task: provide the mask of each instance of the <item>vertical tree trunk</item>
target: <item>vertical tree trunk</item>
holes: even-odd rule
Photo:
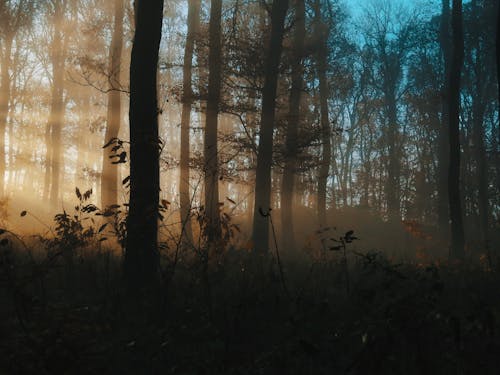
[[[10,67],[11,63],[12,47],[14,35],[10,33],[8,33],[3,41],[4,47],[1,65],[2,71],[1,75],[0,98],[0,198],[3,198],[5,191],[5,181],[6,161],[5,140],[7,125],[7,119],[9,111],[9,107],[11,92]]]
[[[256,173],[254,210],[252,239],[256,253],[264,253],[268,251],[269,237],[269,224],[268,217],[261,214],[266,214],[271,207],[271,173],[273,150],[273,135],[275,115],[277,83],[278,79],[282,48],[282,43],[284,32],[284,23],[288,7],[288,0],[274,0],[272,5],[271,16],[271,27],[270,42],[268,47],[265,67],[264,84],[262,96],[262,107]]]
[[[105,143],[107,143],[112,139],[118,137],[121,120],[121,101],[119,88],[120,83],[121,60],[123,45],[123,28],[124,6],[123,0],[114,0],[114,29],[110,47],[109,60],[109,76],[110,90],[108,94],[107,123],[105,137]],[[101,182],[101,204],[102,208],[112,205],[117,203],[118,175],[118,165],[112,164],[110,157],[113,153],[110,146],[103,151],[103,160]]]
[[[449,171],[448,183],[449,205],[451,224],[451,256],[461,260],[464,256],[464,234],[462,212],[462,208],[460,196],[460,125],[459,121],[460,111],[460,89],[461,73],[464,56],[464,42],[462,18],[462,0],[453,0],[452,17],[452,33],[453,37],[452,60],[450,72],[449,89],[449,111],[450,115],[449,124],[449,142],[450,148]]]
[[[319,84],[320,116],[321,133],[322,155],[318,178],[318,218],[319,224],[323,226],[327,224],[326,213],[326,202],[327,182],[329,174],[331,159],[331,129],[329,121],[328,108],[328,101],[329,91],[326,74],[327,70],[327,61],[328,49],[327,45],[328,37],[328,28],[322,19],[320,4],[319,0],[315,0],[315,6],[316,38],[322,43],[317,53],[316,62]]]
[[[62,160],[61,149],[62,125],[64,118],[65,107],[64,104],[64,75],[65,55],[62,30],[62,23],[64,18],[65,4],[63,0],[56,0],[54,3],[54,31],[51,49],[52,75],[53,80],[52,84],[51,101],[51,106],[49,118],[50,140],[51,145],[50,150],[51,177],[50,180],[50,201],[52,208],[56,208],[59,200],[60,182],[60,177]]]
[[[283,173],[281,189],[281,204],[282,244],[284,249],[288,250],[292,250],[295,245],[294,234],[293,205],[294,186],[298,149],[297,141],[299,124],[300,124],[301,95],[303,88],[303,67],[302,63],[305,37],[306,33],[305,26],[305,7],[304,0],[295,0],[295,27],[293,44],[292,71],[292,81],[289,102],[289,109],[286,138],[285,167]]]
[[[124,273],[129,291],[134,295],[143,291],[154,290],[159,278],[159,260],[157,244],[158,212],[160,184],[159,171],[158,105],[157,94],[157,69],[163,17],[163,0],[136,0],[136,27],[131,56],[130,75],[130,108],[129,112],[130,126],[130,194],[129,213],[127,221],[127,236],[124,266]]]
[[[449,238],[449,232],[448,187],[447,183],[448,179],[449,159],[449,132],[448,128],[449,122],[449,110],[448,106],[449,102],[448,94],[449,96],[450,62],[451,58],[450,43],[451,39],[450,32],[450,11],[449,0],[442,0],[442,10],[440,30],[440,43],[443,57],[444,73],[444,77],[442,89],[442,110],[441,125],[439,129],[438,158],[438,227],[442,238]]]
[[[497,3],[497,19],[496,42],[496,52],[497,74],[498,101],[498,111],[500,114],[500,4]],[[497,126],[497,141],[496,164],[496,172],[497,189],[500,189],[500,117]]]
[[[488,245],[488,218],[489,214],[488,205],[488,188],[487,163],[484,136],[484,123],[485,105],[482,101],[482,83],[478,83],[482,78],[478,78],[477,88],[478,88],[477,96],[473,98],[473,130],[474,154],[476,165],[476,180],[478,191],[478,205],[479,227],[481,244],[485,249]]]
[[[397,108],[395,86],[395,81],[385,77],[386,81],[384,85],[385,104],[387,109],[388,123],[387,137],[388,151],[388,172],[385,192],[386,196],[388,215],[389,221],[396,222],[401,219],[400,210],[400,159],[398,135]],[[388,66],[386,74],[393,74]]]
[[[179,185],[180,201],[181,220],[183,227],[183,236],[190,243],[193,239],[190,214],[191,206],[190,183],[190,169],[189,165],[190,155],[190,133],[191,109],[193,100],[192,79],[192,62],[194,50],[195,37],[198,31],[200,7],[200,0],[188,0],[188,29],[184,54],[183,71],[183,92],[182,103],[180,153],[180,181]]]
[[[219,237],[220,233],[219,202],[219,191],[218,184],[219,176],[217,135],[218,133],[218,117],[220,100],[221,80],[221,56],[222,52],[221,41],[221,22],[222,0],[211,0],[209,32],[209,76],[204,144],[204,158],[205,162],[204,169],[205,174],[204,178],[205,196],[205,234],[209,242],[211,242]]]

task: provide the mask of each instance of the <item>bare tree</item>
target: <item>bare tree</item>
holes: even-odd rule
[[[190,168],[189,164],[190,154],[190,125],[192,104],[193,100],[192,77],[192,64],[195,40],[199,27],[200,0],[188,0],[188,13],[187,26],[188,28],[184,53],[183,70],[183,92],[182,101],[180,155],[180,180],[179,185],[180,201],[181,219],[183,227],[183,234],[188,241],[192,242],[192,232],[190,216],[191,205],[190,188]]]
[[[205,163],[204,168],[205,176],[204,180],[205,194],[205,217],[206,221],[205,233],[209,242],[211,242],[219,237],[220,233],[219,204],[219,190],[218,186],[219,180],[218,145],[217,139],[218,129],[218,119],[221,90],[221,55],[222,51],[221,38],[221,22],[222,0],[211,0],[209,32],[209,54],[208,61],[209,69],[207,103],[204,145],[204,159]]]
[[[130,192],[129,214],[127,221],[127,236],[124,266],[125,276],[130,292],[139,292],[153,289],[159,279],[159,260],[157,242],[158,216],[160,183],[159,176],[158,102],[157,95],[157,79],[158,59],[163,17],[163,0],[135,0],[136,11],[135,15],[136,25],[131,57],[130,78]]]
[[[300,122],[301,97],[303,88],[303,72],[304,44],[306,32],[305,27],[305,7],[304,0],[295,0],[295,27],[293,39],[291,85],[289,101],[289,109],[287,125],[285,157],[285,166],[282,179],[281,210],[282,234],[282,243],[285,249],[292,249],[295,245],[294,237],[293,204],[294,189],[297,163],[298,143],[298,130]]]
[[[0,65],[1,69],[0,95],[0,197],[4,196],[6,163],[5,142],[7,123],[11,98],[11,69],[16,67],[12,65],[13,44],[17,33],[29,20],[33,5],[31,1],[21,0],[17,2],[13,1],[2,1],[0,4],[0,38],[3,48],[0,55],[1,57]]]
[[[327,181],[329,173],[331,161],[331,130],[329,118],[328,103],[329,91],[326,73],[328,65],[327,61],[328,53],[328,42],[329,28],[326,22],[322,18],[322,11],[320,1],[316,0],[314,4],[315,18],[315,37],[320,44],[316,56],[316,67],[318,76],[319,84],[320,118],[322,154],[318,178],[318,220],[321,225],[326,225],[326,201]]]
[[[262,106],[259,139],[256,174],[253,225],[252,237],[255,251],[262,254],[268,250],[269,238],[269,224],[267,215],[271,204],[271,173],[273,150],[273,135],[275,116],[277,83],[278,79],[282,48],[282,43],[284,32],[284,23],[288,7],[288,0],[274,0],[272,5],[271,14],[271,31],[265,66],[264,85],[262,95]]]
[[[120,78],[123,43],[123,28],[124,6],[123,0],[114,0],[114,25],[109,54],[109,76],[110,90],[108,93],[108,102],[105,141],[106,144],[111,140],[118,137],[118,133],[120,128],[121,118]],[[101,204],[103,208],[117,203],[118,168],[117,165],[111,163],[110,156],[114,154],[111,147],[104,148],[101,184]]]
[[[450,70],[449,89],[449,137],[450,151],[448,185],[449,203],[449,208],[451,224],[451,255],[455,258],[460,259],[464,257],[464,234],[460,190],[460,89],[461,73],[464,56],[464,43],[462,13],[462,0],[453,0],[452,15],[452,58]]]
[[[52,0],[51,4],[54,28],[52,36],[51,49],[52,81],[51,103],[49,119],[46,134],[47,138],[46,177],[46,183],[50,183],[50,202],[53,208],[57,205],[59,199],[61,166],[62,162],[62,149],[61,145],[62,137],[62,128],[65,114],[64,91],[64,81],[67,40],[68,36],[63,36],[63,24],[67,7],[67,0]],[[49,191],[46,185],[46,192]]]
[[[440,233],[443,238],[448,238],[449,227],[448,190],[449,148],[449,132],[448,128],[449,122],[449,101],[448,97],[449,91],[450,62],[451,58],[450,43],[451,39],[450,32],[450,5],[449,0],[442,0],[442,9],[440,29],[440,43],[443,57],[444,75],[442,93],[443,98],[442,105],[442,109],[441,126],[439,130],[438,157],[438,181],[437,185],[438,195],[438,222]]]

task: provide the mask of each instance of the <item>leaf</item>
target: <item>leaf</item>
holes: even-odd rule
[[[350,230],[345,233],[345,238],[350,238],[354,233],[354,231],[352,230]]]
[[[27,214],[27,210],[26,212],[25,210],[21,212],[20,215],[22,217],[26,216]]]
[[[91,189],[89,189],[89,190],[85,192],[83,196],[85,200],[88,200],[92,194],[93,190]]]
[[[103,149],[108,147],[117,140],[119,139],[115,137],[111,138],[103,147]]]

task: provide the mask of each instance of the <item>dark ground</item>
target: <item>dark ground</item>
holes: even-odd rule
[[[317,260],[305,255],[283,260],[281,270],[273,254],[257,261],[246,251],[231,250],[213,257],[205,273],[202,258],[187,250],[176,265],[174,277],[171,258],[165,256],[161,295],[154,303],[131,306],[123,293],[120,257],[94,244],[89,244],[78,250],[49,241],[31,240],[38,251],[23,250],[17,239],[4,232],[0,252],[0,374],[357,374],[500,374],[500,271],[486,261],[449,264],[392,264],[380,253],[355,254],[347,248],[347,269],[341,251],[331,251]]]

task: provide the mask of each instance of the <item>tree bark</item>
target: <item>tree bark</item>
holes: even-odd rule
[[[282,244],[284,249],[293,250],[295,245],[294,234],[293,205],[294,186],[297,163],[298,146],[297,142],[300,120],[301,98],[303,87],[303,67],[302,60],[304,56],[304,42],[306,33],[305,26],[305,7],[304,0],[295,0],[295,26],[292,55],[292,79],[289,103],[289,109],[286,138],[285,167],[283,173],[281,191],[281,202]]]
[[[5,191],[5,180],[6,162],[5,139],[7,124],[7,119],[9,111],[9,107],[11,94],[11,86],[10,71],[11,65],[12,47],[14,36],[12,33],[8,33],[3,42],[4,46],[1,66],[2,68],[0,94],[0,198],[3,198]]]
[[[183,92],[182,103],[180,153],[180,179],[179,186],[180,202],[181,220],[183,227],[182,236],[189,242],[193,241],[191,221],[190,169],[189,163],[190,159],[190,132],[191,112],[193,99],[192,80],[192,61],[193,57],[195,40],[199,26],[200,0],[188,0],[188,29],[184,54],[183,71]]]
[[[462,0],[453,0],[452,17],[452,33],[453,37],[452,60],[450,71],[449,90],[449,109],[450,113],[449,126],[449,139],[450,151],[448,185],[449,204],[451,227],[451,257],[458,259],[464,259],[464,244],[465,244],[462,213],[462,208],[460,196],[460,124],[459,120],[460,114],[460,89],[461,73],[464,56],[464,43],[462,13]]]
[[[328,111],[328,105],[329,89],[326,75],[327,71],[327,62],[328,48],[327,44],[328,38],[328,28],[322,19],[321,13],[320,2],[316,0],[315,4],[316,38],[321,44],[317,53],[316,60],[316,64],[319,83],[320,118],[322,151],[321,164],[319,169],[318,182],[318,190],[317,207],[318,220],[321,227],[327,225],[326,212],[326,202],[327,182],[330,168],[332,147],[331,142],[331,130]]]
[[[482,88],[481,78],[478,77],[477,87],[478,91],[473,99],[473,129],[474,155],[476,166],[476,180],[478,195],[479,236],[481,241],[481,245],[486,249],[488,245],[488,218],[489,214],[488,205],[488,188],[487,163],[484,136],[484,125],[485,103],[482,102]]]
[[[220,99],[221,81],[221,56],[222,52],[221,39],[221,22],[222,0],[211,0],[209,32],[209,75],[204,145],[204,158],[205,162],[204,169],[205,174],[204,178],[205,196],[205,233],[207,240],[211,243],[220,237],[219,197],[218,180],[219,182],[218,149],[217,139],[218,129],[218,119]]]
[[[443,57],[444,73],[444,77],[442,91],[442,108],[441,125],[439,129],[438,158],[438,224],[439,232],[443,238],[449,238],[449,217],[448,180],[449,158],[449,132],[448,128],[449,122],[449,88],[451,52],[450,47],[451,36],[450,35],[450,9],[449,0],[442,0],[442,12],[440,30],[440,43]]]
[[[273,136],[275,116],[277,83],[278,79],[282,48],[282,43],[284,32],[284,23],[288,7],[288,0],[274,0],[272,5],[271,16],[271,32],[265,67],[264,84],[262,95],[262,108],[256,172],[256,179],[252,236],[254,248],[257,253],[264,253],[268,251],[269,237],[269,221],[266,215],[271,207],[271,173],[273,150]]]
[[[57,207],[60,194],[60,179],[62,159],[62,149],[61,145],[62,131],[62,124],[64,120],[65,111],[64,98],[64,78],[65,56],[65,44],[62,40],[64,37],[62,33],[62,23],[64,18],[65,6],[65,2],[61,0],[54,1],[54,31],[51,49],[52,77],[51,107],[48,125],[50,136],[50,170],[51,174],[50,183],[50,202],[53,209]]]
[[[497,15],[496,46],[496,52],[497,74],[498,101],[498,111],[500,114],[500,4],[497,3]],[[497,126],[497,141],[496,164],[496,171],[497,191],[500,191],[500,115]]]
[[[399,136],[397,114],[396,91],[396,80],[391,76],[397,74],[394,70],[400,67],[391,61],[395,57],[390,55],[385,55],[384,91],[386,110],[388,121],[387,139],[388,151],[388,171],[385,191],[386,197],[388,216],[389,220],[393,222],[397,222],[401,219],[400,210],[400,167]]]
[[[156,287],[159,279],[159,259],[157,241],[158,217],[160,183],[159,172],[158,104],[157,95],[157,77],[158,59],[163,17],[163,0],[136,0],[136,27],[131,55],[130,76],[130,108],[129,112],[130,126],[130,191],[129,214],[127,220],[127,235],[124,265],[124,274],[129,292],[135,295],[144,291],[151,291]]]
[[[108,93],[107,123],[104,143],[108,143],[112,139],[118,137],[121,121],[121,97],[119,89],[120,85],[121,60],[123,45],[123,28],[124,6],[123,0],[114,0],[114,29],[110,47],[109,60],[109,76],[110,90]],[[110,156],[114,154],[112,147],[108,147],[103,150],[103,159],[101,183],[101,206],[104,208],[117,203],[118,199],[118,164],[112,164]]]

